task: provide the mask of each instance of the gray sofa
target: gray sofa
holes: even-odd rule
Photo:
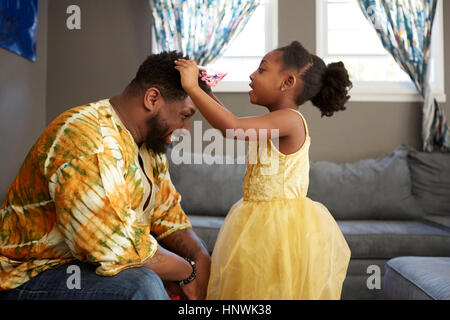
[[[437,257],[450,257],[450,155],[436,153],[430,154],[416,151],[406,145],[400,145],[391,153],[382,155],[375,159],[362,160],[352,163],[337,164],[323,161],[311,163],[308,197],[325,205],[334,216],[350,247],[352,255],[342,293],[342,299],[379,299],[396,298],[394,293],[389,297],[383,289],[387,285],[383,280],[386,262],[393,258],[404,256]],[[189,155],[192,163],[195,156],[200,164],[174,163],[172,150],[168,150],[168,156],[172,181],[182,196],[182,206],[190,218],[195,231],[205,242],[210,252],[212,252],[219,229],[230,207],[242,197],[242,183],[245,170],[243,159],[229,159],[230,164],[205,164],[213,159],[199,159],[200,155]]]

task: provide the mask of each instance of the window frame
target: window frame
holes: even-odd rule
[[[423,102],[423,98],[417,91],[412,82],[399,82],[361,81],[353,82],[353,88],[351,91],[351,97],[350,101],[395,102]],[[431,84],[433,94],[436,96],[437,101],[442,103],[446,101],[444,71],[445,73],[444,56],[444,47],[443,2],[439,1],[437,7],[436,18],[433,28],[432,43],[430,65],[434,65],[434,78]],[[327,0],[316,0],[316,54],[324,59],[328,58],[325,49],[328,41]]]

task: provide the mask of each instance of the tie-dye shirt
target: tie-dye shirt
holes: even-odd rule
[[[107,99],[71,109],[63,113],[50,124],[28,154],[14,181],[7,190],[6,198],[0,210],[0,291],[17,287],[43,271],[76,259],[97,265],[96,274],[110,276],[126,268],[140,266],[156,252],[157,241],[180,229],[191,227],[190,221],[180,206],[180,198],[169,177],[167,157],[163,154],[156,154],[144,146],[139,149],[131,135],[115,112]]]

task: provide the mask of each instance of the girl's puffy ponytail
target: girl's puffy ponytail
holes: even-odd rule
[[[352,86],[347,70],[342,62],[337,62],[335,63],[331,63],[327,65],[325,72],[322,78],[322,87],[316,96],[311,99],[312,103],[321,110],[322,116],[332,116],[334,112],[341,111],[346,109],[345,105],[350,97],[348,93]]]

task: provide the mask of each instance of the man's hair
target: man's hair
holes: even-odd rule
[[[165,100],[170,101],[178,100],[183,100],[187,98],[187,94],[181,84],[181,79],[179,71],[175,69],[175,65],[174,61],[180,58],[189,59],[189,57],[185,56],[181,53],[176,51],[172,51],[168,52],[162,52],[158,54],[152,54],[142,63],[135,77],[128,86],[127,90],[134,94],[139,94],[153,87],[158,89]],[[204,91],[208,93],[210,92],[210,88],[199,78],[199,85]]]

